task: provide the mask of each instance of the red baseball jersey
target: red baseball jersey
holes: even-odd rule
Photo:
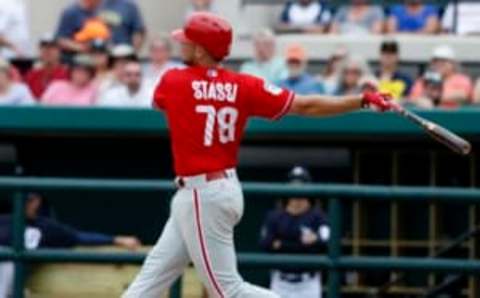
[[[182,69],[172,69],[165,74],[156,89],[154,95],[153,106],[165,111],[170,131],[174,162],[176,174],[180,176],[191,176],[236,167],[238,152],[248,118],[252,116],[256,116],[275,120],[280,118],[288,112],[294,97],[293,93],[265,82],[261,79],[248,75],[240,74],[221,68],[210,68],[195,66]]]

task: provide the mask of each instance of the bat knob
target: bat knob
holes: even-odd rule
[[[471,144],[467,142],[462,148],[462,152],[460,152],[464,155],[469,155],[471,153],[472,149],[472,148]]]

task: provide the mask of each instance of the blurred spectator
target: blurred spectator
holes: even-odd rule
[[[322,84],[311,75],[307,73],[308,59],[305,49],[301,45],[293,44],[288,47],[286,54],[286,58],[288,70],[288,78],[279,82],[278,86],[291,90],[298,94],[302,94],[306,95],[311,94],[322,94],[325,92]]]
[[[326,244],[330,238],[330,229],[327,219],[321,210],[313,207],[313,203],[309,198],[293,197],[287,200],[285,207],[279,210],[277,209],[269,212],[266,218],[261,232],[260,245],[266,251],[271,253],[302,254],[320,254],[325,251]],[[271,290],[281,297],[300,297],[317,298],[322,296],[321,272],[314,270],[291,269],[287,270],[273,270],[271,276]],[[305,168],[296,166],[292,169],[289,175],[290,184],[307,184],[312,182],[311,176]]]
[[[108,24],[111,31],[111,42],[116,45],[119,44],[128,44],[134,47],[136,51],[140,50],[144,42],[146,30],[142,16],[137,4],[130,0],[105,0],[100,13],[100,18]]]
[[[362,92],[363,85],[372,79],[371,71],[366,61],[362,58],[358,56],[348,56],[345,60],[340,69],[337,87],[335,94],[340,95],[344,95],[357,94]]]
[[[478,78],[475,83],[474,89],[473,92],[473,97],[472,99],[474,104],[478,105],[479,103],[480,105],[480,78]]]
[[[150,44],[149,55],[149,62],[144,65],[143,70],[145,78],[151,86],[156,86],[160,81],[164,73],[170,69],[178,67],[182,67],[182,64],[174,61],[171,58],[172,47],[169,38],[165,36],[160,36],[153,38]]]
[[[124,84],[113,87],[106,91],[97,102],[98,106],[119,107],[143,107],[147,108],[151,107],[152,90],[148,84],[142,79],[142,68],[140,63],[136,61],[130,61],[125,65],[124,76],[125,74]]]
[[[348,50],[344,46],[340,46],[334,51],[328,59],[321,75],[319,75],[319,79],[323,84],[326,95],[327,94],[333,95],[336,91],[339,73],[339,69],[344,61],[348,54]]]
[[[393,5],[390,9],[390,13],[387,25],[387,31],[391,33],[401,32],[404,33],[415,33],[430,34],[437,33],[439,29],[439,11],[437,5],[426,5],[422,4],[422,0],[405,0],[405,4],[399,4]]]
[[[0,106],[5,106],[9,105],[13,106],[34,104],[35,102],[33,96],[30,91],[27,85],[19,82],[15,82],[12,78],[11,73],[11,67],[10,63],[2,58],[0,58]]]
[[[97,94],[97,88],[94,82],[95,74],[95,65],[93,59],[89,56],[81,54],[74,57],[69,80],[60,80],[52,82],[41,98],[41,103],[45,105],[68,106],[90,106],[94,104]]]
[[[321,33],[325,32],[332,18],[331,12],[323,1],[317,0],[295,0],[287,2],[287,3],[281,15],[281,19],[276,29],[282,32],[294,32],[317,33]]]
[[[384,12],[380,6],[368,4],[369,0],[352,0],[350,5],[342,5],[335,15],[330,32],[344,34],[366,34],[371,33],[378,34],[383,32]]]
[[[440,46],[435,48],[432,55],[431,64],[432,70],[439,73],[442,77],[443,84],[442,97],[440,106],[445,107],[457,107],[462,104],[471,103],[471,99],[473,90],[473,84],[471,78],[460,72],[459,69],[454,50],[448,46]],[[424,92],[425,87],[421,78],[414,85],[411,94],[411,98],[414,100],[418,99]]]
[[[381,46],[380,53],[380,68],[376,76],[378,78],[380,91],[392,94],[394,99],[400,99],[409,94],[413,82],[409,76],[399,71],[399,46],[397,42],[393,41],[384,41]]]
[[[241,66],[240,71],[246,73],[265,79],[267,81],[274,83],[284,79],[288,76],[288,71],[284,60],[280,57],[276,56],[276,49],[275,36],[272,31],[267,28],[256,33],[253,38],[255,60],[246,62]]]
[[[137,250],[142,245],[137,238],[129,236],[115,236],[92,232],[81,231],[49,218],[38,215],[42,204],[42,197],[38,194],[28,194],[25,206],[26,227],[24,235],[25,243],[25,247],[29,250],[33,250],[39,248],[70,248],[75,246],[84,245],[94,246],[101,245],[113,245],[130,250]],[[14,272],[14,267],[12,262],[4,262],[0,264],[0,275],[1,279],[0,288],[0,298],[6,298],[10,297],[13,284]],[[12,215],[2,215],[0,218],[0,246],[11,246],[12,240]]]
[[[480,14],[480,3],[476,2],[459,2],[449,4],[446,9],[443,16],[442,23],[443,31],[460,35],[469,35],[480,34],[480,18],[478,17]]]
[[[133,48],[129,45],[116,45],[111,49],[110,54],[110,65],[111,69],[103,78],[100,82],[97,82],[99,89],[98,98],[102,98],[108,90],[124,84],[125,74],[124,76],[125,65],[130,61],[136,61],[137,57]]]
[[[421,79],[424,87],[420,95],[413,103],[419,107],[427,109],[431,109],[440,105],[442,100],[443,82],[441,74],[433,71],[427,71]]]
[[[188,18],[192,13],[197,12],[206,12],[217,13],[216,5],[214,0],[190,0],[190,4],[187,9],[186,12],[185,19],[189,19]]]
[[[50,83],[54,80],[63,80],[68,79],[68,68],[61,64],[61,53],[56,39],[53,35],[47,34],[40,39],[39,46],[39,60],[27,74],[25,77],[25,82],[27,83],[35,98],[39,99],[47,88]]]
[[[107,42],[101,39],[97,39],[91,42],[90,49],[90,54],[94,60],[96,71],[96,81],[100,84],[107,76],[110,70],[110,57]]]
[[[0,0],[0,56],[7,59],[22,57],[31,56],[31,47],[30,40],[29,23],[24,0]]]
[[[75,0],[75,2],[67,7],[63,12],[58,26],[56,35],[63,50],[69,53],[87,52],[89,49],[89,43],[95,39],[101,39],[105,40],[109,39],[111,35],[110,30],[104,21],[97,17],[97,13],[100,7],[102,0]]]

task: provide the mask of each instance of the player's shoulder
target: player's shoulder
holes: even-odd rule
[[[168,86],[170,88],[178,83],[182,83],[189,79],[189,77],[187,73],[185,68],[176,68],[176,67],[168,70],[164,73],[158,82],[158,86],[162,88],[164,88]]]
[[[248,84],[249,83],[260,83],[265,81],[263,79],[253,75],[245,73],[240,72],[236,72],[229,70],[225,70],[227,74],[230,74],[236,77],[238,80]]]

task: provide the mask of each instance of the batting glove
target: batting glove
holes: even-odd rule
[[[363,93],[362,103],[362,107],[367,108],[372,108],[379,111],[384,112],[392,109],[393,107],[390,101],[391,101],[392,97],[390,94],[386,93],[382,93],[374,91],[367,91]]]

